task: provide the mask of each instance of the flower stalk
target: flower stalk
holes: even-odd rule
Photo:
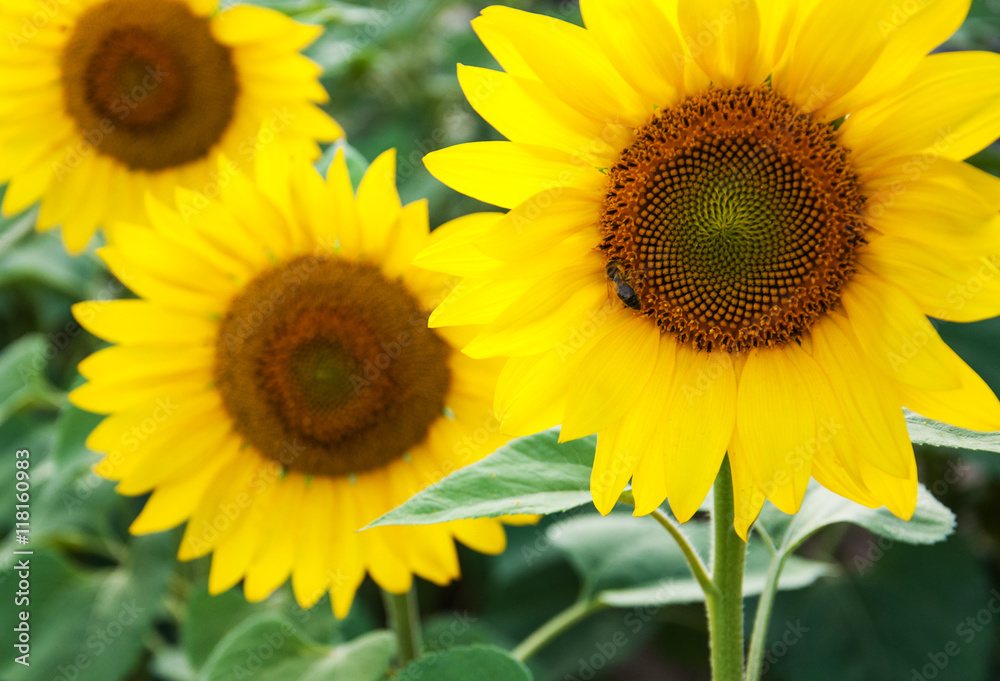
[[[727,457],[724,461],[713,490],[713,536],[711,566],[715,591],[707,595],[707,611],[711,651],[712,681],[743,681],[744,634],[743,629],[743,576],[747,545],[734,530],[734,498],[730,465]]]
[[[419,656],[422,645],[422,638],[418,604],[415,587],[403,594],[394,594],[383,590],[383,596],[390,627],[396,635],[398,647],[398,663],[400,668],[404,668]]]

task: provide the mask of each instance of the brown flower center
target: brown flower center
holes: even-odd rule
[[[80,17],[62,56],[62,77],[67,108],[85,139],[101,153],[111,156],[133,170],[156,171],[179,166],[203,158],[221,140],[232,119],[239,88],[229,48],[218,43],[211,32],[209,18],[194,15],[185,3],[174,0],[111,0],[88,8]]]
[[[425,439],[431,424],[443,414],[450,383],[449,346],[426,325],[427,315],[401,283],[386,279],[377,267],[333,258],[303,257],[259,275],[235,298],[222,321],[216,343],[216,382],[237,431],[265,456],[281,463],[285,468],[312,475],[342,476],[378,468],[401,456]]]
[[[796,109],[790,102],[767,88],[709,90],[657,114],[644,126],[610,171],[601,227],[609,279],[622,302],[650,316],[662,330],[701,349],[738,351],[757,346],[782,344],[802,336],[821,315],[837,305],[842,285],[852,273],[856,248],[863,242],[862,197],[845,148],[838,144],[835,130]]]

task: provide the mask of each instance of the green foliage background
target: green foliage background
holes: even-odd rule
[[[300,611],[286,586],[263,604],[248,604],[237,589],[213,598],[206,594],[208,559],[180,564],[174,559],[179,531],[138,538],[126,533],[144,500],[119,497],[89,470],[99,457],[85,448],[84,439],[99,418],[69,407],[64,394],[81,381],[74,366],[101,345],[73,322],[69,309],[75,301],[128,295],[90,252],[76,259],[65,254],[56,234],[34,234],[34,211],[0,223],[0,603],[5,614],[0,639],[0,681],[178,681],[243,679],[379,681],[391,653],[378,592],[366,582],[348,619],[335,621],[326,598],[310,611]],[[809,589],[780,593],[773,622],[766,678],[781,681],[910,679],[954,643],[937,678],[974,681],[1000,678],[1000,623],[987,608],[998,584],[1000,525],[1000,461],[994,455],[923,446],[918,453],[923,483],[959,516],[959,531],[948,542],[930,547],[902,546],[845,524],[828,528],[806,545],[805,555],[839,562],[841,570]],[[493,65],[467,24],[486,3],[451,0],[332,2],[324,0],[269,0],[265,3],[301,20],[326,24],[328,32],[308,53],[326,69],[323,81],[333,98],[328,108],[349,132],[349,141],[369,159],[390,146],[399,149],[399,183],[404,202],[428,196],[434,225],[483,207],[437,184],[419,163],[423,153],[458,142],[499,138],[467,106],[455,79],[455,64]],[[508,649],[576,598],[583,584],[573,542],[553,541],[562,519],[554,516],[535,527],[511,528],[509,551],[496,559],[462,551],[463,581],[445,589],[419,585],[429,648],[440,651],[457,644],[476,643]],[[707,680],[706,633],[700,604],[606,610],[585,621],[532,660],[531,669],[540,681]],[[32,451],[31,584],[32,668],[15,665],[8,617],[17,581],[12,571],[14,450]],[[945,339],[1000,392],[1000,318],[970,325],[940,324]],[[945,48],[1000,50],[1000,1],[976,0],[969,20]],[[506,4],[580,21],[574,1],[518,0]],[[973,159],[978,166],[1000,175],[1000,148],[996,145]],[[460,673],[470,661],[457,658],[428,671],[427,679],[451,664]],[[513,667],[497,680],[525,678]],[[481,648],[474,655],[495,656],[493,648]],[[589,540],[594,545],[607,538],[597,532]]]

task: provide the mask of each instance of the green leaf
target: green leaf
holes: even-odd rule
[[[55,391],[45,376],[46,354],[50,346],[42,334],[29,334],[8,345],[0,354],[0,423],[37,401],[50,399]]]
[[[386,631],[374,631],[345,644],[334,648],[303,675],[298,681],[331,681],[337,679],[348,679],[352,681],[380,681],[388,670],[396,653],[396,640],[393,633]]]
[[[704,601],[704,595],[678,546],[656,521],[648,517],[635,518],[622,514],[614,514],[607,517],[585,516],[554,525],[550,530],[550,540],[566,554],[584,580],[582,598],[595,598],[604,605],[625,608],[699,602]],[[780,589],[802,588],[825,576],[837,574],[837,567],[831,564],[792,557],[788,562],[779,584]],[[757,595],[763,590],[772,555],[760,541],[752,540],[748,549],[744,581],[744,597]],[[706,521],[690,521],[681,528],[703,560],[709,551],[711,528]]]
[[[996,650],[996,615],[987,609],[998,605],[989,574],[975,557],[975,551],[958,535],[949,540],[932,546],[915,547],[869,538],[868,542],[853,541],[844,546],[846,566],[841,578],[825,580],[814,588],[778,594],[768,643],[765,648],[765,679],[772,681],[917,681],[935,678],[939,681],[995,681],[995,664],[989,664]]]
[[[30,668],[14,663],[12,654],[0,661],[0,677],[6,681],[28,681],[73,676],[74,681],[116,681],[127,677],[139,660],[174,566],[173,558],[178,538],[172,534],[162,533],[136,539],[124,563],[114,569],[82,570],[56,553],[48,550],[37,550],[30,557],[30,603],[26,609],[30,612],[31,649]],[[0,642],[7,651],[13,651],[13,627],[5,627],[0,634]]]
[[[846,522],[858,525],[878,535],[909,544],[931,544],[944,540],[954,531],[955,515],[922,486],[919,487],[917,508],[912,519],[908,521],[901,520],[885,509],[869,509],[829,491],[813,482],[808,489],[799,512],[791,517],[782,513],[769,504],[765,506],[757,522],[761,524],[778,546],[780,553],[790,554],[810,536],[822,528],[833,524]]]
[[[492,646],[474,645],[451,648],[442,653],[432,653],[412,663],[401,672],[394,677],[394,681],[415,681],[419,679],[432,679],[438,681],[531,681],[532,677],[528,669],[521,663],[502,650]]]
[[[551,514],[591,503],[590,477],[596,443],[595,435],[560,445],[557,431],[551,430],[538,434],[513,440],[485,458],[455,472],[418,493],[398,508],[373,521],[367,526],[429,524],[461,519],[501,516],[511,514]]]
[[[1000,432],[988,433],[968,430],[929,419],[907,410],[906,419],[911,439],[914,444],[920,444],[936,447],[943,447],[996,453],[1000,453]]]
[[[334,616],[328,598],[324,597],[308,610],[302,609],[295,599],[289,584],[285,584],[262,603],[250,603],[244,597],[242,588],[238,586],[216,595],[210,595],[205,580],[195,582],[187,602],[187,622],[181,633],[181,644],[189,662],[196,669],[200,669],[223,638],[245,620],[266,614],[285,619],[294,624],[301,634],[320,643],[328,643],[341,640],[348,635],[346,629],[355,624],[363,608],[355,607],[347,619],[338,621]],[[368,630],[372,626],[363,626],[363,630]]]
[[[199,676],[199,681],[231,681],[251,678],[261,681],[325,681],[329,679],[350,679],[354,681],[380,681],[385,675],[395,654],[395,637],[388,631],[374,631],[339,647],[319,645],[307,636],[288,618],[272,613],[266,613],[248,618],[227,634],[212,653]]]
[[[212,653],[199,677],[203,681],[227,681],[255,677],[265,681],[269,679],[297,679],[324,655],[324,648],[303,636],[287,618],[268,613],[249,618],[227,634]]]

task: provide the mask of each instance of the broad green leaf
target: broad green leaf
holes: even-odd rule
[[[0,423],[21,410],[40,400],[50,399],[55,390],[49,383],[44,373],[47,362],[46,352],[50,352],[49,343],[42,334],[31,334],[22,337],[4,348],[0,356]]]
[[[994,432],[988,433],[968,430],[928,419],[913,412],[906,411],[906,419],[911,439],[914,444],[921,444],[936,447],[942,447],[1000,453],[1000,432]]]
[[[596,597],[599,602],[612,607],[629,608],[701,602],[705,599],[699,586],[691,574],[678,571],[674,577],[668,577],[657,583],[626,589],[617,589],[599,592]],[[779,590],[795,590],[809,586],[821,578],[836,575],[839,568],[831,564],[792,556],[787,558],[779,580]],[[755,596],[763,592],[771,559],[770,553],[761,544],[755,543],[749,547],[744,577],[744,598]]]
[[[810,536],[822,528],[833,524],[846,522],[861,526],[877,535],[910,544],[930,544],[945,540],[952,532],[955,525],[954,514],[921,485],[919,489],[917,507],[912,519],[908,521],[901,520],[885,509],[869,509],[825,489],[813,482],[808,489],[799,512],[790,518],[767,503],[758,520],[777,544],[781,553],[791,553]]]
[[[850,542],[841,547],[847,564],[840,578],[825,580],[813,588],[777,595],[765,657],[765,679],[776,681],[941,681],[996,681],[995,661],[997,614],[989,611],[1000,603],[988,573],[960,535],[933,546],[894,545],[883,539]],[[859,571],[851,554],[865,558]]]
[[[215,596],[208,594],[207,583],[203,582],[197,585],[188,601],[186,626],[181,630],[181,643],[189,661],[195,669],[201,668],[209,658],[215,648],[227,633],[235,629],[240,623],[261,611],[261,607],[247,602],[240,589],[231,589]],[[264,603],[270,604],[270,599]]]
[[[298,678],[327,653],[325,648],[304,637],[289,619],[268,613],[249,618],[228,633],[220,642],[209,658],[199,676],[200,681],[227,681],[253,677],[265,681],[293,680]]]
[[[393,633],[386,631],[374,631],[345,644],[332,649],[302,676],[298,681],[331,681],[337,679],[356,681],[380,681],[388,670],[396,653],[396,639]]]
[[[330,679],[349,679],[353,681],[380,681],[385,675],[395,654],[395,637],[388,631],[374,631],[338,647],[320,645],[307,636],[287,617],[273,613],[264,613],[246,619],[229,632],[218,644],[199,675],[199,681],[231,681],[235,679],[252,678],[261,681],[326,681]]]
[[[173,558],[178,537],[163,533],[136,539],[124,563],[114,569],[86,570],[80,569],[55,552],[37,549],[30,557],[30,595],[31,667],[15,664],[12,654],[0,661],[0,677],[6,681],[30,681],[72,676],[75,681],[117,681],[127,677],[139,660],[174,566]],[[5,627],[0,634],[0,641],[6,650],[13,652],[12,627]]]
[[[504,650],[490,646],[475,645],[451,648],[441,653],[432,653],[412,663],[394,677],[394,681],[414,681],[418,680],[449,681],[531,681],[532,677],[528,669],[520,662],[511,657]]]
[[[699,594],[700,590],[692,577],[684,556],[670,535],[651,517],[636,517],[623,513],[616,513],[605,517],[594,515],[585,515],[554,523],[547,529],[547,535],[554,545],[564,553],[584,581],[582,597],[588,598],[598,591],[633,587],[652,584],[664,579],[690,579]],[[709,546],[709,528],[707,523],[693,520],[681,528],[695,547],[703,551]]]
[[[704,595],[677,544],[656,521],[648,517],[635,518],[622,514],[607,517],[585,516],[554,525],[549,531],[553,543],[566,553],[584,581],[582,598],[593,598],[605,605],[625,608],[699,602],[704,600]],[[779,584],[780,589],[802,588],[822,577],[838,573],[835,565],[793,557],[788,562]],[[757,595],[763,590],[772,555],[760,541],[752,540],[749,546],[744,578],[744,596]],[[711,529],[708,522],[690,521],[681,528],[703,559],[708,555]]]
[[[355,607],[347,619],[338,621],[334,616],[328,597],[321,598],[311,609],[305,610],[298,605],[289,584],[283,585],[262,603],[250,603],[245,599],[242,588],[238,586],[216,595],[209,595],[206,582],[202,580],[196,583],[187,602],[188,613],[186,625],[181,633],[181,643],[188,660],[195,669],[201,668],[224,636],[249,618],[266,614],[287,619],[304,636],[324,644],[342,640],[350,635],[348,629],[366,631],[372,628],[369,622],[357,622],[364,608]]]
[[[557,431],[552,430],[513,440],[485,458],[455,472],[418,493],[402,505],[370,523],[368,527],[387,525],[429,524],[461,519],[519,514],[549,514],[574,508],[591,502],[590,475],[596,443],[594,435],[560,445]]]

